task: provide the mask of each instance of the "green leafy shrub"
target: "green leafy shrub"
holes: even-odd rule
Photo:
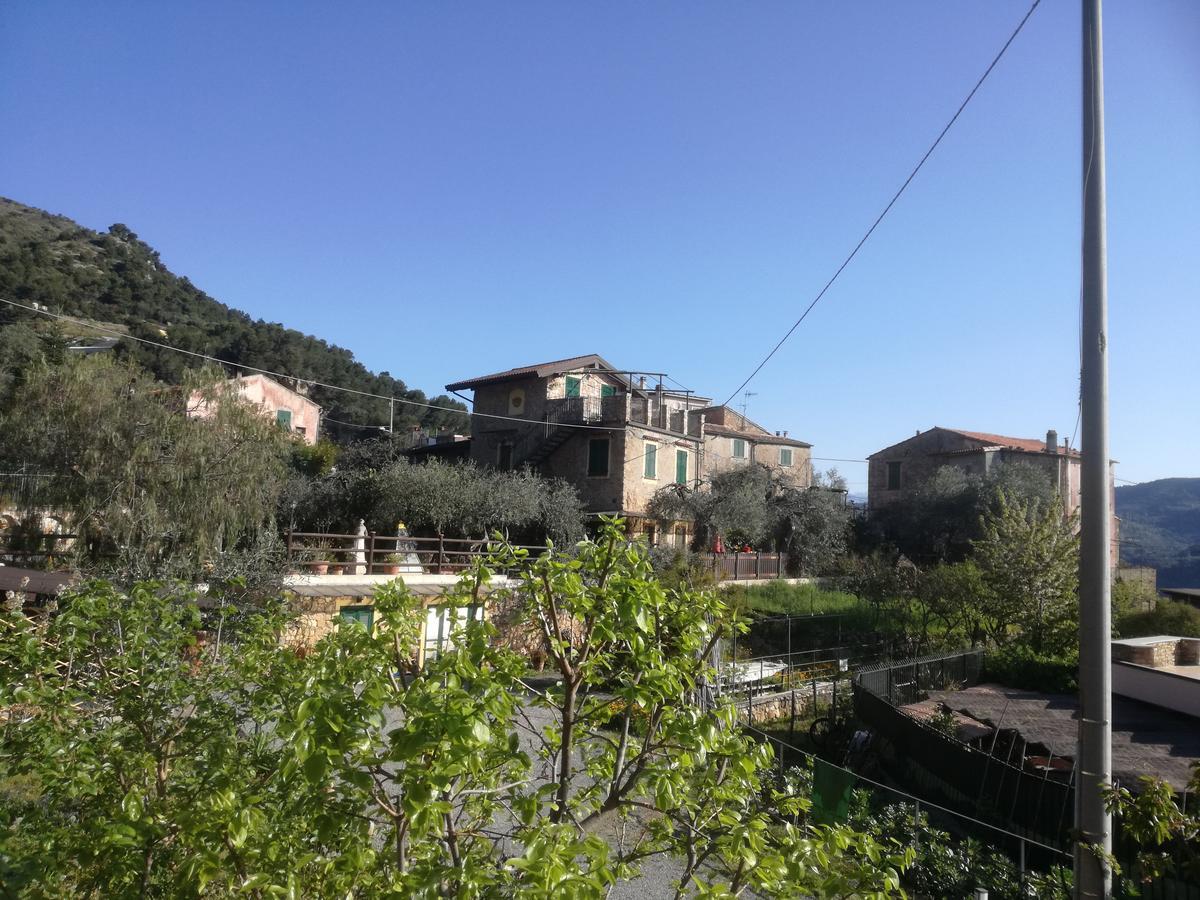
[[[1169,635],[1185,637],[1200,637],[1200,610],[1185,603],[1165,599],[1159,600],[1155,609],[1127,615],[1119,620],[1117,631],[1124,638],[1157,635]]]
[[[1061,693],[1078,693],[1078,652],[1070,652],[1059,655],[1040,654],[1027,645],[1011,644],[989,652],[985,657],[981,680],[997,682],[1013,688]]]
[[[986,888],[992,900],[1024,900],[1029,897],[1044,900],[1066,900],[1070,897],[1072,880],[1069,868],[1056,867],[1049,872],[1027,871],[1023,879],[1016,863],[1004,852],[976,839],[956,837],[931,825],[926,813],[916,814],[909,803],[893,803],[872,812],[868,801],[870,794],[856,790],[856,801],[852,807],[851,821],[854,827],[896,836],[913,842],[917,850],[916,861],[904,874],[903,885],[916,897],[970,898],[976,888]]]

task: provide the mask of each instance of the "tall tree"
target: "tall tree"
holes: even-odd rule
[[[1042,506],[1014,501],[1001,493],[992,512],[983,522],[983,538],[973,542],[973,558],[978,568],[985,592],[978,609],[980,620],[990,637],[1000,644],[1009,640],[1016,630],[1036,652],[1062,652],[1073,646],[1077,638],[1078,608],[1078,539],[1074,520],[1064,521],[1055,503]]]
[[[90,566],[113,567],[127,575],[146,577],[198,577],[246,552],[253,554],[274,542],[274,514],[284,474],[288,439],[278,427],[226,389],[216,373],[195,374],[181,388],[164,388],[134,367],[100,356],[70,359],[60,366],[37,365],[24,372],[23,383],[12,392],[0,414],[0,460],[8,471],[30,472],[37,489],[22,496],[23,511],[33,518],[52,510],[78,538],[75,545],[80,561]],[[202,418],[188,414],[201,397],[207,412]]]

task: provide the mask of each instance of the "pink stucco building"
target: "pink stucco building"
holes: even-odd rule
[[[262,374],[254,374],[232,378],[228,383],[237,393],[240,398],[262,410],[263,414],[276,422],[280,427],[304,440],[308,444],[315,444],[318,439],[320,416],[320,406],[307,397]],[[207,415],[207,405],[197,394],[193,394],[188,403],[189,415],[200,417]]]

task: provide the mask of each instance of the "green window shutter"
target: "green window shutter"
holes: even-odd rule
[[[902,478],[901,469],[902,463],[899,461],[889,461],[887,464],[887,490],[898,490],[901,488]]]
[[[676,457],[676,476],[675,481],[679,484],[685,484],[687,481],[688,455],[687,450],[677,450]]]
[[[781,466],[786,467],[792,466],[792,448],[780,448],[779,455],[779,462]]]
[[[656,465],[657,445],[652,443],[646,443],[645,448],[644,477],[649,478],[656,478]]]
[[[606,477],[609,473],[609,452],[610,440],[606,438],[590,439],[588,449],[588,469],[587,474],[591,476]]]
[[[742,439],[733,439],[733,456],[736,458],[745,458],[746,454],[746,450],[745,441]]]
[[[291,410],[283,409],[276,410],[276,420],[278,425],[285,430],[292,431],[292,414]]]
[[[565,383],[565,396],[568,398],[576,398],[580,396],[580,391],[581,379],[577,377],[567,376]]]
[[[616,395],[617,390],[615,386],[605,384],[601,388],[601,397],[611,397]]]
[[[356,622],[362,624],[370,634],[373,627],[373,607],[367,606],[348,606],[341,609],[339,613],[342,620],[350,622]]]

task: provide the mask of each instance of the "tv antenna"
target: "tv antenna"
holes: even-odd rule
[[[741,416],[743,420],[743,425],[744,427],[750,397],[757,396],[757,392],[745,391],[743,394],[743,400],[741,406]]]

